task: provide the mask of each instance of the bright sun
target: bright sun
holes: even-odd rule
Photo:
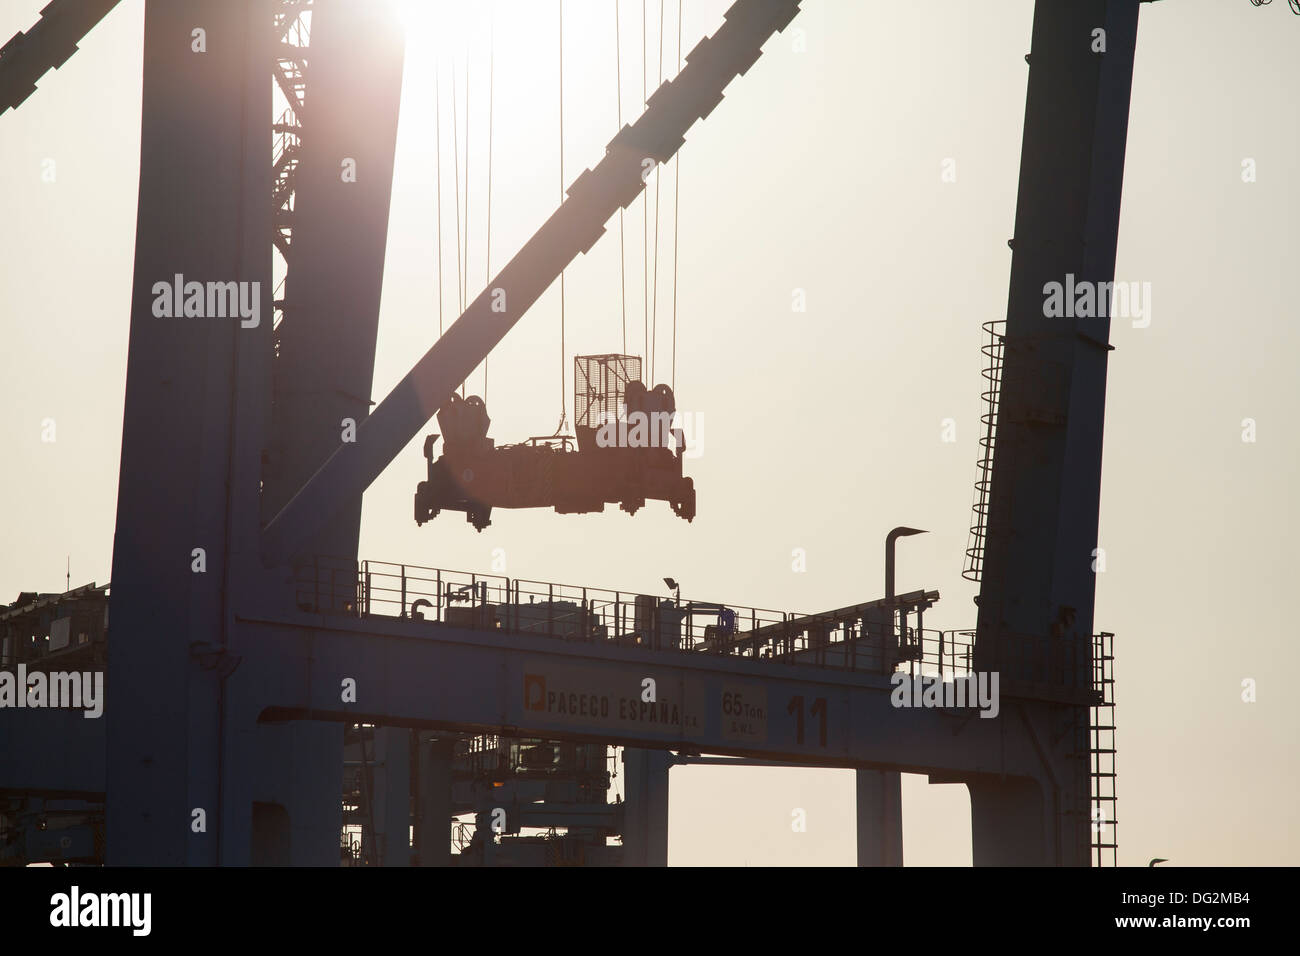
[[[494,4],[461,0],[396,0],[398,14],[411,40],[418,35],[423,43],[430,44],[434,53],[463,48],[467,38],[485,25]]]

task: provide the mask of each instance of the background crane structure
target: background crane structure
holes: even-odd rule
[[[800,615],[357,560],[362,494],[578,254],[591,248],[612,216],[642,193],[642,160],[665,163],[800,9],[800,0],[741,0],[568,190],[565,200],[373,411],[371,393],[405,37],[389,6],[356,0],[147,0],[139,202],[111,601],[104,587],[24,597],[1,615],[3,667],[106,667],[109,702],[102,722],[63,710],[7,709],[0,720],[0,860],[120,864],[338,864],[427,865],[508,862],[666,864],[669,766],[727,759],[857,770],[859,863],[902,864],[900,772],[970,788],[974,863],[1084,865],[1115,860],[1111,635],[1094,633],[1093,611],[1109,320],[1044,317],[1040,290],[1052,279],[1113,280],[1139,0],[1036,0],[1007,319],[991,329],[990,414],[968,573],[981,582],[975,631],[927,631],[922,621],[938,592],[888,593],[820,614]],[[0,109],[19,105],[113,5],[112,0],[53,0],[36,26],[0,49]],[[154,284],[174,277],[258,283],[263,324],[157,318]],[[891,705],[892,674],[1001,674],[1000,716]],[[625,800],[608,803],[610,746],[624,747]],[[206,56],[190,56],[194,24],[206,30]],[[273,284],[273,248],[287,265],[285,282]],[[356,441],[340,442],[339,421],[357,421]],[[291,107],[274,117],[272,80]],[[345,158],[367,174],[342,181]],[[207,572],[192,573],[198,547]]]

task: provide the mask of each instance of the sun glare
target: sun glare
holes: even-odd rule
[[[408,34],[408,49],[430,52],[438,56],[462,52],[467,44],[481,30],[485,30],[494,4],[461,0],[397,0],[397,13]]]

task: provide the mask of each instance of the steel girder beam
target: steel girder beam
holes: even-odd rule
[[[1038,0],[1035,8],[997,429],[993,456],[990,510],[979,601],[977,659],[979,669],[1001,669],[1005,679],[1042,680],[1044,674],[1016,673],[1008,641],[1041,640],[1093,634],[1095,575],[1093,565],[1098,529],[1109,317],[1052,316],[1045,304],[1048,283],[1113,281],[1139,0]],[[1080,674],[1087,680],[1087,658],[1079,660]],[[1096,52],[1099,30],[1105,52]]]
[[[221,676],[203,662],[228,639],[233,605],[257,568],[258,491],[264,419],[269,409],[271,287],[270,38],[271,8],[267,0],[149,0],[145,10],[140,181],[121,461],[112,567],[112,635],[107,648],[107,861],[112,864],[209,865],[218,862],[215,835],[190,830],[191,811],[217,808],[226,781],[217,755],[223,731]],[[235,283],[260,320],[251,324],[221,308],[223,317],[161,314],[155,283],[170,286],[178,273],[186,283]],[[191,32],[200,23],[206,32],[206,53],[191,52]]]
[[[41,10],[41,18],[29,31],[17,33],[0,48],[0,114],[23,103],[36,89],[36,83],[48,70],[60,67],[77,51],[79,43],[116,4],[119,0],[53,0]]]
[[[106,718],[85,718],[83,711],[56,708],[22,709],[6,709],[0,725],[0,792],[39,794],[49,797],[73,795],[102,800],[105,788]]]
[[[621,832],[623,849],[622,865],[630,867],[668,866],[669,834],[670,773],[673,758],[671,754],[661,751],[627,747],[623,752],[625,797]]]
[[[361,424],[369,414],[401,89],[405,36],[393,4],[362,0],[316,0],[312,7],[310,77],[305,99],[309,129],[298,149],[299,164],[294,174],[293,243],[285,284],[284,320],[278,328],[279,349],[274,364],[274,406],[262,501],[263,514],[269,518],[279,510],[339,445],[345,418]],[[360,495],[319,528],[309,550],[334,556],[355,557],[361,517]]]
[[[1114,276],[1139,0],[1037,0],[1035,5],[1011,271],[975,648],[975,668],[1002,673],[1003,688],[1060,682],[1044,665],[1060,647],[1081,648],[1064,682],[1090,682],[1106,380],[1110,324],[1109,293]],[[1043,744],[1066,763],[1058,783],[1059,796],[1044,804],[1042,791],[1024,781],[987,781],[970,785],[975,865],[1042,862],[1042,846],[1028,836],[1046,816],[1056,819],[1054,852],[1063,864],[1089,865],[1089,710],[1077,703],[1056,708],[1059,733]],[[1061,292],[1089,286],[1095,298],[1091,309],[1049,308],[1051,282]]]
[[[309,719],[361,722],[462,732],[484,732],[779,760],[806,766],[871,767],[917,773],[1045,775],[1042,756],[1019,715],[1019,702],[1003,700],[999,716],[985,719],[969,709],[956,713],[892,705],[890,679],[881,675],[702,654],[652,651],[612,644],[582,643],[381,618],[355,619],[305,615],[278,617],[270,614],[240,621],[232,650],[243,662],[226,683],[247,720]],[[763,712],[749,728],[729,729],[723,721],[723,694],[742,696]],[[656,680],[658,705],[653,716],[637,706],[646,676]],[[356,703],[341,703],[342,680],[356,681]]]
[[[363,492],[400,452],[578,254],[591,248],[616,210],[628,206],[644,188],[645,159],[662,164],[674,155],[694,120],[706,117],[721,100],[726,86],[760,57],[762,44],[797,15],[800,0],[736,0],[715,36],[703,40],[686,56],[686,65],[676,79],[664,83],[648,100],[646,111],[634,124],[624,127],[607,146],[606,155],[594,168],[583,172],[568,190],[567,199],[457,319],[358,429],[355,442],[341,443],[327,461],[269,523],[264,532],[264,558],[269,565],[279,565],[306,549],[314,533],[350,502],[359,501]]]
[[[861,867],[902,866],[904,862],[902,821],[901,776],[898,772],[859,769],[856,774],[857,865]]]
[[[782,761],[801,765],[918,773],[972,787],[976,846],[988,850],[978,861],[1057,865],[1076,863],[1072,838],[1076,821],[1061,812],[1069,799],[1070,759],[1061,721],[1069,709],[1037,701],[1003,698],[997,718],[893,705],[888,677],[814,667],[463,630],[404,620],[329,618],[309,615],[281,618],[240,619],[231,650],[243,663],[226,682],[231,725],[248,729],[267,721],[360,721],[449,732],[572,739],[649,751],[666,749]],[[759,707],[763,716],[737,731],[723,719],[723,694]],[[657,682],[655,717],[638,704],[646,676]],[[342,703],[343,681],[355,681],[356,702]]]

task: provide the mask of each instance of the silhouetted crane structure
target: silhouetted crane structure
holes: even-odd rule
[[[660,496],[691,518],[695,491],[677,459],[627,457],[586,497],[538,483],[539,462],[607,452],[599,447],[498,450],[487,437],[486,409],[453,393],[612,217],[642,194],[644,160],[664,164],[799,11],[801,0],[741,0],[568,189],[563,202],[373,411],[370,403],[405,41],[391,5],[362,0],[146,0],[140,186],[112,588],[27,596],[1,614],[3,665],[55,671],[71,652],[107,664],[108,704],[103,721],[58,708],[0,710],[0,858],[126,864],[330,864],[349,863],[666,863],[669,766],[729,759],[857,770],[859,863],[902,864],[900,772],[970,788],[974,863],[1082,865],[1115,858],[1110,635],[1094,633],[1093,610],[1109,319],[1045,318],[1041,289],[1062,276],[1112,281],[1139,0],[1036,0],[1007,316],[990,347],[997,441],[989,431],[977,523],[978,626],[976,632],[925,629],[937,591],[888,594],[811,616],[357,560],[362,492],[438,414],[447,440],[416,500],[417,521],[451,507],[484,524],[492,506],[554,506],[560,512]],[[0,108],[21,104],[45,70],[62,62],[114,3],[54,0],[35,27],[0,50]],[[937,671],[946,680],[992,670],[1002,675],[999,717],[893,704],[894,675]],[[159,317],[155,285],[176,279],[188,301],[190,282],[253,289],[261,322]],[[655,391],[636,374],[610,404],[651,408]],[[610,746],[624,747],[625,801],[608,803]],[[281,296],[273,287],[273,248],[288,268]],[[273,82],[291,105],[273,120]],[[637,485],[661,467],[663,485]],[[201,26],[206,52],[192,53]]]

